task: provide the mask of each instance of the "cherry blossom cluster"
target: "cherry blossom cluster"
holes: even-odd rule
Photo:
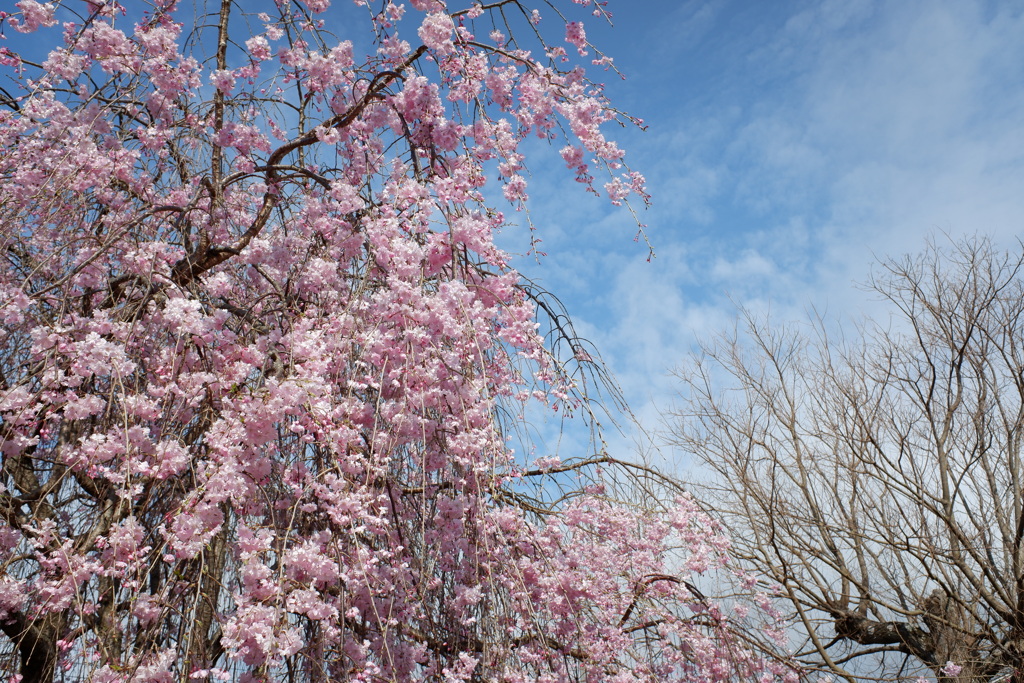
[[[594,463],[549,463],[531,470],[509,445],[507,427],[530,401],[571,406],[586,398],[541,336],[536,301],[493,238],[507,220],[494,201],[501,192],[513,209],[527,201],[524,139],[563,139],[565,164],[593,192],[596,172],[609,174],[603,191],[613,203],[647,199],[642,176],[625,168],[623,152],[603,132],[619,116],[587,73],[594,65],[579,7],[606,18],[606,3],[577,0],[527,8],[522,0],[383,2],[178,3],[48,2],[20,0],[5,27],[57,45],[41,54],[4,47],[2,66],[18,90],[0,90],[0,548],[0,661],[19,667],[21,680],[164,681],[180,680],[521,681],[791,680],[794,672],[755,654],[737,623],[692,588],[691,577],[727,564],[728,542],[690,499],[679,499],[663,514],[637,511],[583,484]],[[577,482],[579,495],[559,504],[535,493],[558,476]]]

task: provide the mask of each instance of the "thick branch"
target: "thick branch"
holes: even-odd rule
[[[898,645],[900,650],[930,664],[936,664],[934,653],[928,646],[929,634],[921,628],[903,623],[892,621],[881,622],[872,620],[856,612],[844,611],[833,614],[837,637],[851,640],[862,645]]]
[[[22,683],[51,683],[55,672],[58,652],[57,645],[57,627],[55,614],[43,619],[30,620],[23,614],[19,613],[11,615],[0,621],[0,628],[17,646],[21,661],[20,674]]]
[[[278,170],[284,158],[293,152],[318,142],[317,127],[280,146],[272,153],[266,162],[268,187],[256,216],[251,225],[232,246],[211,246],[188,255],[177,263],[172,269],[171,278],[175,284],[184,287],[193,280],[242,251],[264,228],[280,199],[277,183],[279,177]],[[426,47],[421,46],[393,71],[385,71],[376,75],[360,101],[344,114],[333,117],[322,124],[319,128],[330,129],[343,128],[351,124],[365,109],[372,102],[378,99],[383,91],[396,80],[402,78],[402,73],[426,52]]]

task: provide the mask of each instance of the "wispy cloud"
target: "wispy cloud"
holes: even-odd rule
[[[738,305],[771,310],[776,318],[802,317],[810,307],[854,315],[873,304],[851,284],[865,279],[876,257],[918,251],[929,233],[987,233],[1008,244],[1020,236],[1024,206],[1024,2],[822,0],[786,6],[723,0],[679,3],[655,0],[619,7],[618,61],[633,78],[628,84],[611,86],[651,127],[646,135],[625,134],[633,162],[647,174],[657,203],[644,217],[659,257],[648,265],[645,251],[629,243],[629,216],[602,210],[571,188],[546,177],[535,208],[550,255],[542,270],[600,344],[639,413],[649,420],[671,401],[673,386],[665,371],[682,360],[696,337],[727,326]]]

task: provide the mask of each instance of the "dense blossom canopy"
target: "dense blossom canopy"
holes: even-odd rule
[[[688,577],[727,563],[728,542],[691,499],[681,498],[658,514],[611,502],[593,468],[612,459],[524,461],[507,442],[510,427],[529,401],[572,412],[586,399],[573,374],[592,359],[580,349],[566,366],[539,332],[537,298],[493,240],[506,218],[494,205],[500,187],[510,208],[522,208],[528,190],[521,144],[530,135],[561,143],[561,156],[580,183],[616,203],[644,195],[643,177],[624,168],[622,151],[604,135],[604,124],[622,119],[584,69],[612,67],[588,42],[583,21],[608,18],[604,1],[484,3],[409,0],[409,6],[363,0],[332,7],[327,0],[204,3],[20,0],[6,21],[0,96],[0,624],[0,668],[20,671],[24,681],[345,680],[727,680],[790,675],[749,653],[730,613],[699,595]],[[546,492],[556,483],[575,487],[575,495],[555,502]]]

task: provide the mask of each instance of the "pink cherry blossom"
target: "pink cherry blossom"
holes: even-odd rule
[[[230,94],[235,85],[235,79],[234,74],[227,70],[216,70],[210,74],[210,82],[220,91],[225,94]]]
[[[41,27],[49,27],[56,24],[54,3],[40,3],[35,0],[19,0],[15,5],[22,13],[20,20],[16,17],[11,17],[8,21],[18,32],[29,33],[36,31]]]
[[[450,16],[443,12],[434,12],[426,16],[417,33],[427,47],[441,54],[447,54],[453,51],[452,34],[454,30],[454,24]]]
[[[580,55],[586,55],[587,39],[582,22],[567,22],[566,29],[565,41],[576,47]]]
[[[248,52],[253,59],[259,61],[265,61],[271,59],[270,44],[264,36],[255,36],[246,40],[245,45]]]
[[[945,675],[954,678],[959,675],[963,668],[962,666],[956,664],[951,661],[947,661],[946,664],[939,670]]]
[[[56,29],[57,4],[22,0],[9,24],[37,36],[23,55],[4,47],[0,65],[17,106],[0,111],[0,434],[0,668],[33,681],[327,680],[366,681],[624,681],[790,680],[794,672],[771,639],[785,630],[770,593],[731,573],[728,538],[691,498],[633,506],[616,501],[626,462],[604,452],[582,462],[533,446],[522,423],[535,407],[585,417],[597,398],[574,377],[579,364],[600,368],[596,350],[574,338],[553,301],[512,268],[494,238],[528,202],[529,137],[557,144],[570,174],[595,194],[594,175],[609,173],[603,192],[612,203],[647,200],[644,182],[609,135],[614,123],[630,123],[589,77],[582,18],[605,3],[553,1],[550,26],[528,4],[411,0],[408,4],[362,2],[352,21],[330,23],[347,11],[323,1],[196,4],[157,0],[140,9],[125,3],[68,0],[59,5],[79,22]],[[737,606],[709,599],[718,578],[740,584],[744,600]]]

